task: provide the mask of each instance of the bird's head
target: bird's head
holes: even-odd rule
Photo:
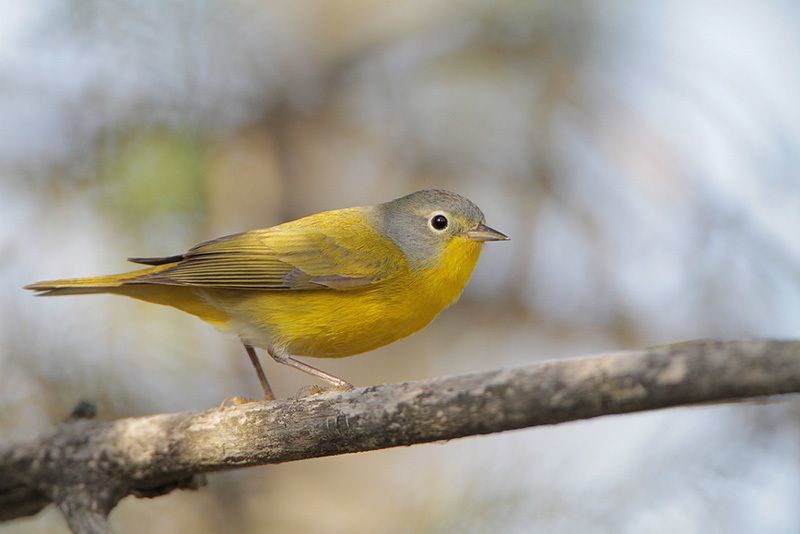
[[[422,190],[377,206],[378,224],[381,233],[395,243],[409,259],[426,263],[439,257],[450,244],[455,242],[470,243],[480,250],[480,245],[487,241],[500,241],[509,239],[506,235],[485,225],[485,217],[481,210],[472,202],[463,196],[444,190]]]

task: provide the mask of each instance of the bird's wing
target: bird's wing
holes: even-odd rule
[[[197,245],[179,258],[175,265],[130,281],[134,284],[142,283],[175,285],[225,289],[282,290],[354,289],[380,282],[406,262],[402,253],[368,224],[363,215],[356,216],[348,210],[344,213],[319,214],[264,230],[258,230],[227,236]],[[149,262],[156,265],[159,258],[148,258]]]

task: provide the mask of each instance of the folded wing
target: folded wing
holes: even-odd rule
[[[274,290],[315,290],[326,289],[345,290],[356,289],[380,282],[406,263],[400,251],[380,235],[357,213],[317,215],[268,229],[258,230],[227,236],[197,245],[183,255],[166,258],[139,258],[140,262],[155,265],[175,261],[174,265],[160,271],[130,280],[129,284],[160,284],[225,289]]]

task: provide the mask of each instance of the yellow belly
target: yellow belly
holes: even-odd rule
[[[330,290],[308,291],[253,291],[205,290],[209,302],[220,308],[231,320],[225,327],[235,332],[252,344],[263,347],[276,346],[285,348],[290,354],[319,357],[340,357],[361,353],[390,343],[420,330],[432,321],[436,315],[460,296],[479,257],[481,245],[464,240],[450,245],[439,264],[418,270],[406,270],[389,279],[365,288],[341,291]]]

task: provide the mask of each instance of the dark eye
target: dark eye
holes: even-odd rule
[[[435,230],[440,231],[444,230],[448,225],[448,219],[443,215],[439,214],[431,218],[430,224]]]

